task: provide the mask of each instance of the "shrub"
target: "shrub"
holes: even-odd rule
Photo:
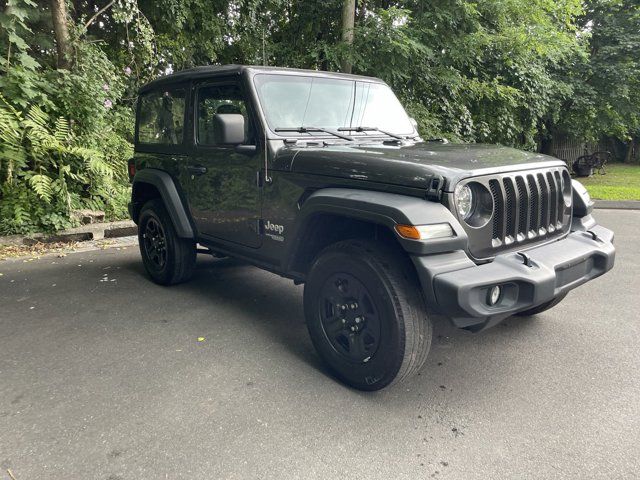
[[[63,117],[53,119],[38,106],[33,105],[24,113],[11,104],[0,94],[0,234],[31,233],[37,231],[55,231],[73,226],[75,221],[72,215],[73,210],[86,208],[106,211],[111,218],[123,217],[126,213],[125,205],[128,192],[124,162],[130,146],[122,139],[112,136],[111,150],[121,150],[118,161],[108,161],[101,150],[86,147],[87,142],[74,135],[68,121]]]

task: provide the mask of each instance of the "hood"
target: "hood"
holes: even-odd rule
[[[465,144],[444,144],[433,142],[427,142],[407,146],[367,145],[350,146],[345,144],[326,146],[297,146],[285,147],[276,154],[276,165],[280,168],[299,173],[321,175],[399,185],[418,188],[425,188],[433,177],[440,176],[445,180],[445,190],[464,178],[491,173],[499,173],[548,166],[564,165],[563,161],[547,155],[523,151],[517,149],[495,145]]]

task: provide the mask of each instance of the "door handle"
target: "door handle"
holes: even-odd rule
[[[187,166],[187,170],[190,174],[195,175],[202,175],[206,173],[207,172],[207,168],[202,166],[196,165],[192,166]]]

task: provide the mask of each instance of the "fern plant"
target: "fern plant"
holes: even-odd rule
[[[54,231],[70,227],[75,223],[72,214],[73,210],[84,208],[108,210],[114,198],[121,203],[127,189],[122,173],[116,172],[113,165],[97,149],[87,148],[74,135],[67,119],[60,117],[54,120],[38,106],[31,106],[26,113],[14,108],[0,93],[0,234],[29,233],[36,231]]]

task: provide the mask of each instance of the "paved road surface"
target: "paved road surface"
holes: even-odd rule
[[[640,479],[640,211],[597,211],[601,223],[615,229],[618,255],[615,271],[570,294],[561,305],[537,318],[513,319],[478,336],[456,331],[440,320],[427,366],[413,382],[375,394],[356,393],[325,374],[307,337],[301,305],[302,288],[276,276],[232,261],[201,258],[195,280],[167,290],[145,280],[136,248],[76,253],[65,257],[0,263],[0,434],[0,480],[9,479],[8,468],[18,480],[51,479],[367,479]]]

